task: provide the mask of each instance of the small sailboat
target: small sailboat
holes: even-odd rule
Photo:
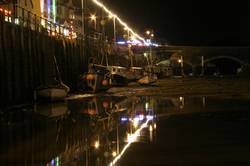
[[[49,101],[56,101],[63,100],[66,96],[67,98],[67,96],[69,92],[69,87],[64,84],[61,82],[57,83],[59,84],[53,85],[39,87],[36,91],[36,94],[38,99],[43,99]]]
[[[40,99],[38,100],[55,101],[59,101],[64,99],[68,94],[70,90],[70,88],[62,82],[62,81],[58,66],[55,55],[54,58],[54,63],[55,65],[58,78],[58,81],[57,78],[54,78],[54,80],[53,84],[49,85],[46,85],[38,87],[35,91],[35,100]]]

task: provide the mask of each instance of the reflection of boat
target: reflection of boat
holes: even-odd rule
[[[74,110],[78,112],[79,113],[91,116],[96,115],[100,116],[98,117],[103,117],[108,116],[111,112],[112,114],[114,109],[119,107],[120,108],[117,104],[126,99],[126,97],[110,96],[104,96],[100,97],[96,96],[91,96],[93,97],[88,97],[77,100],[72,100],[68,101],[68,105],[70,110]]]
[[[36,104],[34,109],[36,113],[41,114],[39,115],[44,115],[45,117],[54,118],[59,117],[65,115],[68,111],[67,103],[63,102],[53,102],[55,103],[43,104]]]

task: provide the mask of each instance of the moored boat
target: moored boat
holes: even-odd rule
[[[128,68],[120,66],[109,66],[106,68],[108,68],[111,81],[111,84],[115,86],[119,86],[126,85],[130,82],[136,81],[142,77],[142,68],[138,67],[134,67]]]
[[[155,83],[157,81],[157,77],[156,74],[150,73],[146,73],[142,78],[137,81],[140,85],[149,85]]]
[[[68,86],[67,86],[61,82],[60,83],[56,85],[44,86],[38,88],[35,92],[35,99],[50,101],[56,101],[63,100],[68,94],[70,90]]]
[[[70,90],[70,88],[66,85],[63,83],[57,62],[55,55],[54,57],[54,62],[56,74],[57,77],[54,77],[53,81],[51,81],[48,85],[46,84],[41,86],[36,89],[35,88],[34,95],[35,101],[37,100],[54,101],[58,101],[62,100],[66,97],[67,97]]]
[[[84,91],[90,92],[92,93],[96,93],[96,92],[108,90],[110,87],[108,78],[106,77],[104,73],[98,72],[88,72],[80,76],[79,87],[78,85],[79,90]]]

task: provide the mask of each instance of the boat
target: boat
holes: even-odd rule
[[[96,71],[98,72],[90,72],[84,73],[84,74],[80,76],[80,80],[79,82],[78,89],[81,91],[86,91],[92,93],[96,93],[102,91],[108,90],[110,88],[109,84],[109,80],[105,76],[103,73]]]
[[[125,67],[119,66],[107,66],[107,68],[109,72],[110,81],[111,85],[115,86],[119,86],[126,85],[134,78],[133,74]]]
[[[102,91],[108,90],[110,87],[108,73],[107,75],[108,71],[104,68],[106,67],[99,65],[91,63],[90,63],[88,68],[88,72],[84,73],[85,74],[80,75],[78,86],[78,89],[81,91],[86,91],[92,93],[96,93]]]
[[[140,85],[150,85],[156,82],[157,80],[158,79],[156,74],[152,73],[145,73],[145,74],[142,78],[137,81]]]
[[[56,59],[55,55],[54,57],[54,62],[57,74],[58,79],[55,77],[53,81],[54,82],[49,85],[43,85],[39,87],[34,91],[34,95],[35,101],[37,100],[54,101],[59,101],[64,99],[68,94],[70,90],[70,88],[62,82],[61,76],[60,73]]]
[[[173,71],[170,60],[166,60],[162,61],[156,64],[156,65],[159,69],[159,73],[157,75],[158,78],[165,78],[173,76]]]
[[[55,101],[63,100],[68,95],[69,91],[69,87],[64,84],[62,82],[56,85],[45,86],[41,87],[36,90],[36,96],[37,96],[36,98],[40,100]]]
[[[111,80],[111,84],[115,86],[119,86],[126,85],[131,82],[139,80],[141,78],[142,78],[143,69],[140,67],[134,67],[128,68],[120,66],[107,66],[107,68],[109,71],[109,76]]]
[[[143,76],[143,72],[144,74],[143,69],[142,67],[131,67],[130,70],[133,74],[134,78],[134,81],[136,81],[142,78]]]

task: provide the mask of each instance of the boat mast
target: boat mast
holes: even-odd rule
[[[58,77],[60,83],[62,83],[61,73],[60,73],[57,61],[55,54],[53,57],[54,58],[54,62],[56,70],[56,74]]]

